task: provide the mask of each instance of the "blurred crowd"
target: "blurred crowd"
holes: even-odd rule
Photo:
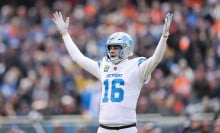
[[[80,114],[88,118],[97,117],[99,112],[99,101],[101,93],[101,86],[98,80],[83,70],[71,60],[60,35],[51,19],[53,12],[58,10],[62,12],[64,18],[70,17],[70,22],[69,31],[72,38],[84,55],[97,60],[101,59],[104,55],[105,49],[104,45],[108,36],[114,32],[119,31],[123,31],[129,33],[135,41],[135,55],[149,57],[151,56],[160,38],[162,32],[164,17],[167,12],[173,12],[174,16],[170,31],[170,35],[167,42],[167,49],[163,59],[152,75],[151,81],[143,86],[137,105],[137,114],[150,113],[159,113],[162,115],[169,115],[173,116],[197,113],[214,113],[219,112],[220,108],[220,16],[220,2],[216,0],[118,0],[117,2],[109,0],[60,0],[10,1],[5,2],[1,1],[0,16],[0,116],[36,116],[31,114],[39,112],[44,116],[48,115],[73,114]]]
[[[144,127],[139,129],[138,133],[220,133],[220,119],[213,121],[202,120],[198,118],[195,118],[195,116],[191,117],[187,120],[181,125],[174,128],[172,128],[168,130],[166,128],[162,128],[162,127],[157,125],[157,124],[150,122],[147,123],[143,126]]]

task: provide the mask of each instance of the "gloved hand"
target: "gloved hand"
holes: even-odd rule
[[[58,30],[62,35],[66,33],[68,33],[69,19],[69,18],[68,16],[65,22],[64,21],[62,15],[62,13],[61,12],[57,12],[57,11],[53,14],[54,18],[52,18],[52,19],[56,25],[56,26]]]
[[[172,23],[173,14],[171,13],[167,13],[167,16],[166,16],[164,25],[163,30],[162,36],[165,38],[167,38],[169,36],[169,32],[171,21]]]

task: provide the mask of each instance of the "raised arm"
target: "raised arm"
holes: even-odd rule
[[[62,16],[61,12],[56,12],[53,14],[54,18],[52,18],[52,19],[56,25],[56,26],[58,30],[62,36],[62,38],[64,42],[68,52],[73,60],[74,61],[80,66],[87,71],[96,77],[99,78],[98,71],[98,63],[95,61],[89,58],[84,56],[80,51],[76,45],[73,41],[69,34],[68,30],[69,22],[69,17],[67,17],[66,21],[64,21]]]
[[[144,78],[148,78],[146,76],[152,73],[152,72],[156,67],[162,59],[166,48],[166,44],[169,34],[169,30],[173,15],[174,14],[168,13],[165,19],[165,21],[163,29],[162,35],[156,48],[152,56],[149,58],[148,59],[145,63],[146,64],[142,66],[143,68]]]

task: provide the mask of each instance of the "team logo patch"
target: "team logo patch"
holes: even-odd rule
[[[108,72],[110,66],[106,65],[104,67],[104,72]]]

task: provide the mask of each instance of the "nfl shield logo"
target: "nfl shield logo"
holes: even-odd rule
[[[104,72],[108,72],[109,68],[108,64],[107,66],[106,64],[104,67]]]

